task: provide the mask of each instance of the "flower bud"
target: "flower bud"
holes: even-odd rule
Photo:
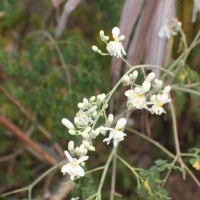
[[[95,147],[94,146],[90,146],[89,149],[91,151],[95,151]]]
[[[97,96],[97,100],[100,102],[103,102],[106,96],[103,92],[102,94],[101,94]]]
[[[100,32],[100,37],[103,38],[105,37],[104,31],[102,29]]]
[[[88,127],[84,130],[89,133],[91,131],[91,127]]]
[[[76,134],[76,131],[71,129],[70,131],[69,129],[69,134],[74,135]]]
[[[153,72],[152,72],[148,74],[145,80],[151,82],[155,77],[155,73]]]
[[[77,105],[79,109],[83,109],[85,107],[83,103],[78,103],[78,105]]]
[[[103,52],[100,50],[100,49],[96,52],[100,54]]]
[[[161,80],[155,79],[154,82],[157,88],[161,88],[163,84],[163,81]]]
[[[84,146],[88,149],[89,149],[90,145],[89,141],[85,140],[82,141],[82,142]]]
[[[151,87],[151,86],[150,82],[145,80],[142,85],[142,92],[145,93],[149,91]]]
[[[99,51],[98,50],[98,47],[96,46],[92,46],[92,50],[95,52]]]
[[[77,124],[79,123],[79,121],[78,117],[75,117],[74,119],[74,123]]]
[[[93,111],[92,114],[93,117],[96,117],[97,115],[97,111]]]
[[[105,36],[105,40],[108,41],[109,40],[109,36]]]
[[[138,76],[138,71],[134,70],[136,71],[133,71],[132,75],[131,73],[130,75],[131,81],[134,81]]]
[[[90,134],[91,137],[94,138],[95,138],[99,135],[100,131],[101,130],[95,129],[97,130],[92,130]]]
[[[95,96],[91,96],[93,97],[90,97],[89,101],[91,102],[95,101],[96,97]]]
[[[72,141],[71,140],[68,144],[68,149],[70,152],[74,151],[74,142]]]
[[[75,129],[74,125],[67,119],[65,118],[63,118],[61,122],[63,122],[61,123],[69,129]]]
[[[83,104],[86,106],[87,106],[89,102],[88,101],[85,97],[83,100]]]
[[[75,151],[77,155],[80,155],[80,147],[76,147]]]
[[[163,94],[164,93],[166,94],[170,92],[171,88],[170,86],[166,86],[163,90]]]
[[[88,137],[90,137],[88,133],[89,132],[83,131],[81,135],[82,135],[83,138],[88,139],[90,138]]]
[[[122,35],[120,37],[119,35],[119,40],[122,41],[126,38],[124,37],[126,36]]]
[[[122,79],[122,82],[124,86],[128,86],[130,83],[130,77],[129,76],[125,74]]]

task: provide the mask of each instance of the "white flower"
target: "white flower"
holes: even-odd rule
[[[161,27],[158,33],[158,36],[161,38],[165,38],[170,39],[171,35],[172,36],[178,35],[177,34],[181,26],[182,25],[180,21],[177,20],[179,19],[173,18],[170,20],[166,20],[165,24]]]
[[[127,135],[120,130],[124,127],[125,127],[125,126],[127,122],[125,118],[120,118],[117,122],[116,126],[115,127],[115,128],[99,127],[98,129],[101,131],[105,131],[109,130],[110,132],[109,137],[103,140],[103,142],[107,142],[108,145],[113,138],[113,143],[115,147],[118,143],[119,142],[123,140],[124,140],[124,136],[125,136]]]
[[[163,105],[170,102],[172,100],[170,99],[168,94],[171,88],[169,87],[171,86],[166,86],[164,89],[162,94],[153,95],[150,100],[151,100],[151,102],[147,104],[153,104],[153,105],[149,110],[152,114],[161,115],[162,113],[166,113],[166,112],[163,107]]]
[[[142,109],[142,108],[146,108],[146,100],[145,93],[149,91],[151,87],[151,83],[148,81],[144,81],[141,87],[138,87],[140,86],[134,88],[133,90],[129,90],[125,92],[125,96],[127,96],[128,97],[127,106],[129,110],[133,108]]]
[[[72,158],[68,151],[64,151],[64,152],[66,156],[70,162],[64,165],[61,169],[61,171],[63,174],[64,176],[67,172],[70,175],[72,180],[77,176],[77,177],[81,177],[84,176],[85,173],[83,169],[79,164],[84,161],[88,159],[89,157],[87,156],[83,156],[81,157],[77,160],[76,158]]]
[[[125,39],[125,36],[123,35],[120,36],[120,29],[118,27],[114,27],[112,30],[113,40],[115,41],[110,41],[107,46],[106,48],[108,52],[111,56],[122,57],[122,54],[126,55],[126,53],[121,42],[119,42]]]

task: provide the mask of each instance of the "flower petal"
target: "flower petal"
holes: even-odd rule
[[[112,30],[112,34],[113,36],[118,38],[118,37],[120,33],[120,29],[118,27],[114,27]]]
[[[71,165],[69,164],[65,164],[67,165],[62,166],[61,171],[63,174],[64,175],[70,171],[71,171]]]
[[[83,156],[78,159],[78,164],[79,164],[84,161],[87,160],[88,160],[89,156]]]
[[[65,150],[64,152],[69,161],[71,162],[73,158],[72,157],[69,153],[69,152]]]
[[[127,121],[125,118],[121,118],[117,121],[116,128],[120,129],[124,127],[126,125]]]
[[[132,90],[128,90],[125,92],[125,96],[130,97],[132,97],[134,95],[134,91]]]
[[[85,173],[82,167],[78,165],[76,168],[77,175],[80,176],[84,176],[85,174]]]

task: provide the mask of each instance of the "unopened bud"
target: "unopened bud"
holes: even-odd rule
[[[69,134],[74,135],[76,134],[76,131],[74,130],[69,130]]]
[[[90,97],[89,101],[91,102],[95,101],[96,97],[95,96],[91,96],[93,97]]]
[[[92,50],[95,52],[97,52],[99,50],[97,46],[92,46]]]
[[[89,102],[88,101],[85,97],[83,100],[83,104],[86,106],[87,106]]]
[[[79,109],[83,109],[85,107],[83,103],[78,103],[78,105],[77,105]]]
[[[88,149],[89,149],[90,145],[89,141],[85,140],[82,141],[82,142],[84,146]]]
[[[164,93],[166,94],[170,92],[171,88],[170,86],[166,86],[163,90],[163,94]]]
[[[84,130],[89,133],[91,131],[91,127],[88,127]]]
[[[106,36],[105,39],[107,42],[109,40],[109,36]]]
[[[90,135],[92,138],[96,138],[100,133],[100,130],[98,129],[91,131]]]
[[[74,142],[72,141],[71,140],[68,144],[68,149],[70,152],[74,151]]]
[[[124,75],[122,79],[122,82],[124,86],[128,86],[130,83],[130,77],[128,75]]]
[[[120,37],[119,35],[119,40],[123,41],[125,38],[124,34],[123,36],[122,34]]]
[[[113,121],[113,114],[109,114],[108,119],[108,124],[111,125]]]
[[[106,96],[103,92],[102,94],[101,94],[97,96],[97,100],[100,102],[103,102]]]
[[[100,37],[103,38],[105,37],[104,31],[102,29],[100,32]]]
[[[145,80],[151,82],[155,77],[155,73],[153,72],[152,72],[148,74]]]
[[[61,123],[69,129],[75,129],[74,125],[67,119],[65,118],[63,118],[61,122],[63,122]]]
[[[95,151],[95,147],[94,146],[90,146],[89,149],[91,151]]]
[[[134,70],[136,71],[133,71],[132,75],[131,73],[130,75],[131,81],[134,81],[138,76],[138,71]]]
[[[161,88],[163,84],[163,81],[161,80],[155,79],[154,82],[157,88]]]
[[[90,138],[88,137],[90,137],[88,133],[89,132],[83,131],[81,135],[82,135],[83,138],[88,139]]]

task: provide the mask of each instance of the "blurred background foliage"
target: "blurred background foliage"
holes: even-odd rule
[[[108,34],[113,26],[118,25],[124,0],[106,0],[100,0],[96,1],[90,0],[86,0],[82,2],[80,7],[76,9],[70,16],[65,30],[59,39],[55,39],[55,29],[58,12],[53,6],[50,0],[0,0],[0,83],[20,105],[35,117],[34,123],[27,119],[11,101],[0,92],[0,113],[5,116],[24,132],[28,134],[31,132],[31,139],[42,145],[50,146],[58,142],[64,150],[70,137],[67,131],[61,124],[61,119],[65,117],[72,119],[77,110],[76,105],[85,97],[89,97],[100,93],[109,91],[110,77],[110,68],[111,58],[103,57],[99,56],[92,52],[91,45],[96,44],[101,48],[103,45],[99,38],[98,32],[102,29]],[[27,185],[36,178],[50,166],[47,163],[39,161],[34,158],[32,154],[23,149],[23,144],[8,131],[4,127],[0,126],[1,137],[0,146],[0,161],[5,155],[9,155],[22,149],[20,153],[12,159],[9,159],[5,162],[0,162],[0,193],[3,193]],[[178,118],[183,117],[187,108],[193,117],[190,121],[194,126],[187,129],[181,137],[181,142],[183,147],[188,148],[199,144],[199,137],[196,131],[200,131],[199,126],[200,112],[195,108],[199,108],[199,99],[190,96],[190,95],[179,92],[177,96],[176,108],[178,112]],[[177,10],[179,19],[183,22],[183,27],[190,43],[200,26],[199,18],[194,26],[191,22],[191,17],[193,2],[185,0],[179,0],[177,2],[179,10]],[[129,177],[129,173],[123,165],[119,165],[118,181],[117,190],[127,197],[127,199],[140,199],[133,191],[136,185],[136,181],[131,178],[123,178]],[[126,158],[133,164],[133,160],[138,160],[138,157],[130,154],[141,152],[142,161],[151,147],[146,143],[146,149],[142,150],[141,141],[134,137],[134,148],[132,145],[132,138],[120,147],[122,151],[128,152],[131,156]],[[98,184],[97,179],[93,180],[92,176],[87,177],[83,180],[78,180],[74,195],[82,195],[83,199],[89,194],[93,194]],[[200,71],[199,65],[200,61],[199,45],[192,53],[188,60],[189,67],[184,72],[188,79],[190,75],[197,82]],[[167,136],[163,136],[159,135],[161,129],[158,122],[158,126],[154,127],[155,136],[172,149],[173,144],[168,141]],[[97,155],[95,152],[93,156],[94,163],[89,168],[96,167],[97,162],[100,166],[105,160],[105,155]],[[38,124],[41,124],[47,131],[51,133],[51,138],[48,142],[38,129]],[[41,199],[42,195],[41,188],[37,188],[35,191],[37,199]],[[153,160],[160,153],[152,151],[151,155],[147,155]],[[152,122],[159,120],[161,125],[163,125],[163,118],[153,117]],[[26,194],[18,194],[15,198],[21,198],[26,197]],[[101,150],[104,149],[104,145],[97,144],[97,149]],[[67,78],[66,68],[70,75],[71,81]],[[136,111],[136,122],[140,120]],[[181,84],[181,80],[177,78],[175,81]],[[61,8],[65,4],[61,4]],[[9,197],[7,199],[13,199]]]

